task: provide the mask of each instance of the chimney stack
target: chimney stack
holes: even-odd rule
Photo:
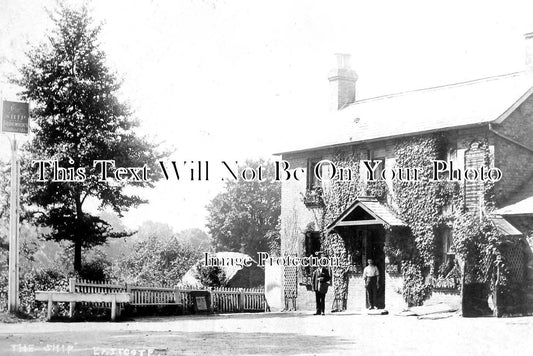
[[[355,85],[358,78],[355,72],[350,68],[350,60],[351,56],[348,54],[335,54],[337,61],[337,68],[330,71],[329,76],[331,95],[331,106],[332,110],[339,110],[355,102]]]
[[[525,62],[526,70],[533,72],[533,32],[528,33],[524,34],[525,44]]]

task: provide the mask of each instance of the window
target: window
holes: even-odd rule
[[[445,171],[441,172],[437,178],[440,180],[448,180],[453,179],[458,180],[460,179],[457,168],[461,168],[458,163],[457,156],[457,151],[455,146],[449,146],[443,153],[439,159],[445,161],[447,166]],[[452,166],[452,164],[454,169],[450,178],[450,169]]]
[[[443,227],[439,232],[440,238],[442,245],[442,257],[444,264],[448,264],[453,261],[454,257],[455,257],[455,253],[453,249],[453,237],[452,230],[448,227]]]
[[[314,255],[317,252],[321,250],[320,237],[320,232],[314,231],[309,231],[305,233],[305,240],[304,253],[306,257]]]
[[[372,151],[371,152],[371,160],[372,162],[371,167],[375,167],[374,173],[374,177],[375,181],[381,180],[381,175],[385,167],[385,162],[386,150],[382,148],[383,149],[376,149]],[[366,178],[368,179],[370,178],[370,174],[368,173]]]
[[[484,184],[482,180],[465,180],[464,184],[465,204],[467,209],[478,212],[480,208],[480,204],[482,203],[482,196]],[[465,170],[470,169],[476,170],[485,165],[485,157],[486,153],[485,148],[481,143],[474,141],[471,144],[469,149],[465,153]]]
[[[438,268],[437,271],[439,278],[448,278],[450,272],[454,270],[455,266],[455,253],[453,249],[453,230],[448,226],[444,225],[439,227],[435,232],[436,242],[436,260]]]
[[[322,160],[320,158],[316,158],[314,159],[309,159],[307,163],[307,189],[310,190],[315,188],[320,185],[318,184],[320,183],[318,179],[315,174],[315,169],[316,165]]]
[[[321,251],[320,232],[316,231],[309,231],[305,233],[304,238],[303,254],[305,258],[316,254],[316,252]],[[313,269],[309,266],[300,266],[299,271],[301,279],[300,278],[300,283],[306,285],[311,286],[311,277]]]
[[[373,164],[377,165],[375,172],[375,179],[377,180],[381,180],[381,175],[385,167],[385,157],[378,157],[373,159]]]

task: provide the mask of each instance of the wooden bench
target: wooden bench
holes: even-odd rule
[[[101,303],[111,303],[111,320],[115,322],[117,314],[117,303],[130,303],[130,295],[127,293],[110,293],[106,294],[96,293],[77,293],[67,292],[45,291],[35,291],[35,301],[41,301],[48,302],[47,320],[51,319],[53,312],[53,303],[62,302],[70,302],[70,317],[72,317],[76,302]]]

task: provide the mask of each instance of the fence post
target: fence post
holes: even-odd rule
[[[113,321],[117,320],[116,319],[117,312],[116,294],[113,294],[112,296],[111,313],[111,320]]]
[[[261,301],[264,307],[264,312],[269,312],[271,311],[267,301],[266,298],[264,291],[263,294],[261,296]]]
[[[51,291],[48,295],[48,302],[47,315],[47,319],[48,321],[51,320],[52,317],[54,312],[53,309],[54,308],[53,303],[52,294]]]
[[[69,281],[69,292],[71,293],[75,293],[76,279],[74,278],[70,278]],[[74,314],[75,308],[75,302],[70,302],[69,313],[69,317],[72,318]]]
[[[179,302],[179,296],[178,291],[176,287],[174,287],[174,303],[178,304]]]
[[[242,288],[239,288],[238,301],[239,308],[239,312],[243,312],[244,310],[244,292]]]
[[[209,293],[209,313],[214,313],[214,304],[212,288],[207,289],[207,290]]]
[[[134,304],[136,301],[135,302],[134,297],[131,292],[131,287],[129,283],[125,282],[124,283],[124,288],[126,292],[129,295],[130,299],[130,304]]]

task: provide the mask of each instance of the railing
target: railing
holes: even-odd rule
[[[459,279],[455,278],[451,277],[453,278],[447,277],[449,278],[445,278],[433,279],[431,282],[432,288],[433,286],[434,291],[451,292],[455,292],[459,291],[460,283],[459,284]]]
[[[123,285],[117,284],[113,284],[109,282],[97,282],[85,280],[77,280],[74,278],[69,279],[69,291],[72,293],[83,293],[90,294],[97,293],[101,294],[118,293],[127,292]],[[109,308],[111,305],[111,303],[91,303],[93,306]],[[83,302],[80,304],[88,304]]]
[[[231,288],[216,288],[211,290],[213,309],[218,312],[241,312],[265,310],[266,306],[264,291],[261,289]]]
[[[134,286],[126,285],[126,290],[130,295],[130,304],[137,306],[160,305],[171,305],[181,303],[180,299],[176,297],[174,288],[162,287],[150,287]]]
[[[70,292],[87,293],[104,293],[102,294],[125,292],[126,289],[124,285],[118,284],[113,284],[109,282],[97,282],[85,280],[77,280],[73,278],[70,281]]]
[[[107,282],[99,282],[83,280],[70,279],[70,291],[81,293],[100,293],[104,294],[111,293],[125,292],[130,294],[130,304],[134,306],[160,306],[182,304],[185,310],[193,305],[193,301],[190,293],[199,289],[186,289],[169,287],[153,286],[141,286],[126,284],[114,284]],[[211,307],[214,312],[225,313],[242,312],[265,311],[267,308],[266,301],[263,289],[236,288],[214,288],[212,289],[206,289],[211,295],[212,306]]]

